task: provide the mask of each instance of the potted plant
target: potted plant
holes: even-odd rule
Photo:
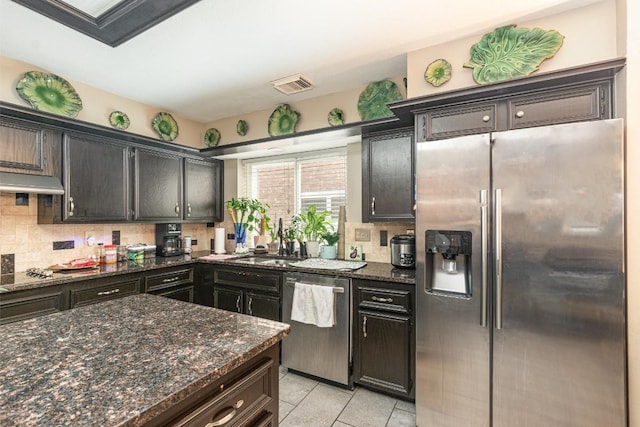
[[[266,213],[266,209],[270,207],[268,204],[260,202],[258,199],[242,198],[233,198],[225,203],[228,212],[234,225],[234,237],[236,248],[235,253],[248,253],[248,248],[246,245],[246,235],[247,231],[251,232],[255,230],[259,230],[262,223],[265,228],[268,228],[270,219]]]
[[[331,214],[331,212],[327,210],[327,211],[318,212],[316,205],[310,205],[306,212],[299,214],[303,234],[306,239],[306,247],[308,255],[312,257],[318,257],[320,239],[322,235],[335,228],[328,218]]]
[[[327,243],[321,247],[320,254],[320,258],[329,259],[337,259],[337,249],[336,245],[339,239],[339,232],[328,232],[322,235],[322,239]]]
[[[295,251],[295,242],[298,234],[292,222],[292,225],[284,229],[283,234],[283,238],[286,249],[287,255],[293,255]]]

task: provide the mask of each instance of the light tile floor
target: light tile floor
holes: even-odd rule
[[[287,372],[286,368],[280,367],[280,384],[279,421],[281,427],[415,427],[415,404],[357,387],[353,390],[348,390],[330,385],[292,373]]]

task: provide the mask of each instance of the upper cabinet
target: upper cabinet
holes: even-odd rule
[[[61,133],[57,130],[24,120],[5,117],[0,117],[0,171],[52,176],[60,165],[60,147]]]
[[[413,128],[402,129],[368,134],[362,138],[362,191],[363,205],[362,218],[364,222],[383,221],[414,221],[414,203],[415,197],[414,186],[414,155]]]
[[[186,158],[184,162],[184,207],[183,218],[187,221],[209,221],[213,218],[220,220],[223,218],[223,211],[222,194],[223,190],[222,165],[222,161],[216,160],[205,161],[196,159]]]
[[[181,202],[182,196],[182,159],[178,156],[163,152],[140,149],[135,149],[135,189],[134,216],[135,220],[152,221],[181,220],[183,207]]]
[[[88,222],[125,221],[130,219],[129,193],[130,183],[130,152],[127,147],[107,138],[94,137],[87,135],[69,133],[64,135],[63,144],[63,156],[64,160],[63,179],[65,191],[63,198],[62,213],[64,221],[75,222]]]

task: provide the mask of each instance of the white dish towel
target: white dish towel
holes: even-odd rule
[[[320,327],[332,327],[335,323],[335,296],[332,286],[323,286],[296,282],[294,289],[291,314],[291,320],[303,323],[310,324]]]

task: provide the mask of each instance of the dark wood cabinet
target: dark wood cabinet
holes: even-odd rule
[[[165,269],[145,275],[143,288],[144,292],[193,303],[194,299],[195,286],[194,279],[194,267],[169,268]]]
[[[67,309],[68,303],[66,296],[67,294],[61,286],[54,286],[43,289],[32,289],[4,294],[0,292],[0,324],[14,322],[53,313]]]
[[[64,135],[63,148],[64,167],[63,172],[65,192],[62,213],[64,222],[118,222],[130,219],[130,150],[125,146],[112,140],[85,135],[68,133]]]
[[[202,221],[207,222],[223,219],[222,190],[223,192],[222,167],[221,162],[217,160],[208,161],[186,158],[184,161],[184,186],[183,219],[187,221]]]
[[[362,222],[385,221],[413,221],[415,198],[413,128],[390,131],[365,135],[362,140],[362,196],[363,201],[362,214]]]
[[[135,149],[135,156],[134,220],[151,221],[182,220],[181,206],[183,177],[182,160],[179,156],[159,151],[153,151],[145,149]]]
[[[612,89],[610,80],[567,85],[552,88],[533,90],[492,99],[458,103],[430,108],[416,111],[416,133],[418,142],[481,133],[590,120],[599,120],[612,118],[611,95]]]
[[[61,155],[60,149],[61,143],[61,132],[29,121],[0,116],[0,171],[51,176],[56,176],[60,173]]]
[[[86,282],[74,283],[71,288],[70,293],[70,301],[69,308],[93,304],[140,293],[140,274],[129,274],[90,280]]]
[[[413,285],[377,281],[353,280],[355,305],[357,314],[353,332],[354,342],[354,383],[406,399],[413,399],[415,395],[414,389],[415,377],[415,331],[414,294]]]
[[[280,299],[282,284],[282,273],[278,271],[249,268],[233,268],[221,266],[213,269],[213,307],[278,321],[281,320],[281,303]]]

